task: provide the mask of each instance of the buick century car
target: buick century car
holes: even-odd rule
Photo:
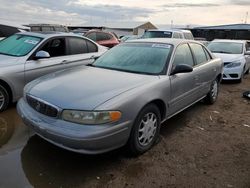
[[[17,101],[22,95],[24,85],[33,80],[39,77],[56,71],[90,63],[94,61],[93,56],[97,57],[104,53],[107,49],[84,37],[72,34],[48,33],[47,34],[26,32],[27,33],[19,33],[6,38],[0,42],[0,69],[1,67],[0,76],[0,111],[4,110],[8,107],[9,103]]]
[[[42,138],[60,147],[73,151],[88,154],[96,154],[106,152],[126,145],[134,155],[142,154],[153,146],[158,137],[161,123],[195,103],[203,99],[207,103],[212,104],[217,100],[218,89],[222,76],[222,63],[220,59],[214,57],[207,48],[198,42],[174,39],[141,39],[124,43],[113,48],[98,59],[91,65],[78,69],[61,71],[36,80],[27,85],[24,90],[24,96],[18,103],[18,111],[25,124],[31,127]]]

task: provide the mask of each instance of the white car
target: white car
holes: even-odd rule
[[[244,74],[248,74],[249,73],[250,65],[250,43],[249,41],[239,40],[213,40],[208,46],[208,47],[213,54],[217,57],[221,58],[224,63],[224,67],[223,80],[237,80],[240,82],[242,81]]]
[[[148,30],[143,34],[142,38],[172,38],[183,39],[194,40],[194,38],[191,32],[192,31],[187,30],[175,29],[161,30],[155,29],[151,29],[153,30]]]
[[[91,40],[81,36],[73,34],[61,33],[37,33],[28,32],[24,33],[17,33],[5,39],[0,42],[0,69],[1,67],[0,76],[0,112],[6,109],[10,103],[18,100],[22,95],[24,86],[29,82],[44,75],[58,71],[88,64],[93,63],[94,59],[100,56],[107,51],[107,48],[99,45]]]

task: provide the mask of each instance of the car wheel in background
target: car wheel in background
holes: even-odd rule
[[[136,156],[141,154],[150,149],[154,144],[159,136],[159,133],[161,121],[160,114],[159,110],[156,105],[152,104],[148,104],[150,105],[145,106],[138,115],[134,123],[128,143],[128,146],[131,153]]]
[[[205,98],[205,102],[208,104],[211,104],[215,103],[216,99],[217,100],[219,88],[219,84],[217,79],[213,81],[211,87],[211,88],[209,92]]]
[[[0,112],[4,111],[8,106],[9,104],[9,95],[7,91],[4,87],[0,85]]]

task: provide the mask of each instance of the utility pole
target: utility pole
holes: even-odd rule
[[[247,24],[248,16],[248,12],[246,12],[245,22],[243,23]]]

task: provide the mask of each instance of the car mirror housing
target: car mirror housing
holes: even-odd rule
[[[193,67],[189,66],[191,65],[183,64],[178,64],[180,65],[176,65],[173,69],[171,73],[171,75],[174,75],[180,73],[185,73],[192,72],[193,71]]]
[[[35,56],[36,60],[37,59],[50,58],[50,54],[48,52],[44,51],[38,51]]]

